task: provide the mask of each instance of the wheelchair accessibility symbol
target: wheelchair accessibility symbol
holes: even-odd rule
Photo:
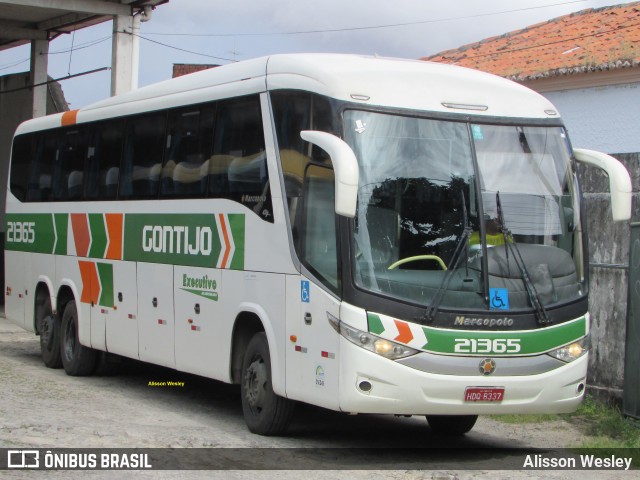
[[[509,310],[509,298],[508,289],[502,288],[490,288],[490,309],[497,310]]]
[[[305,303],[309,303],[310,299],[309,285],[309,281],[305,280],[301,281],[301,301]]]

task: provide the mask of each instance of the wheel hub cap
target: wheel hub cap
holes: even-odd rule
[[[265,395],[265,386],[267,382],[266,368],[263,362],[259,360],[256,360],[249,366],[245,375],[245,396],[250,406],[254,408],[260,408],[262,407]]]

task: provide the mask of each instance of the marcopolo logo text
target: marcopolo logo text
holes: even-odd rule
[[[505,317],[501,318],[485,318],[479,317],[479,318],[460,316],[456,316],[454,323],[454,325],[459,326],[467,326],[490,327],[509,327],[513,326],[514,322],[512,318]]]

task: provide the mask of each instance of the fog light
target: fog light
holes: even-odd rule
[[[371,391],[372,387],[371,383],[368,381],[361,381],[358,385],[359,390],[360,390],[365,393],[369,393]]]

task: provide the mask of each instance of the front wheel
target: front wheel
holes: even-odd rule
[[[282,434],[288,426],[293,412],[294,403],[290,400],[276,395],[273,391],[271,378],[271,370],[269,348],[265,332],[261,332],[254,335],[250,341],[245,352],[242,366],[241,395],[244,418],[249,429],[253,433],[268,436]]]
[[[78,330],[77,309],[74,301],[72,299],[65,307],[62,319],[61,346],[61,351],[62,363],[66,373],[71,376],[85,376],[92,373],[96,362],[96,351],[81,345],[78,336]]]
[[[439,434],[449,436],[460,436],[466,434],[472,429],[476,422],[478,417],[477,415],[427,415],[426,418],[432,430]]]

